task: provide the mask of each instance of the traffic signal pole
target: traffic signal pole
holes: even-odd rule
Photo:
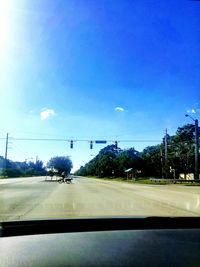
[[[195,179],[199,179],[199,145],[198,130],[198,121],[196,118],[195,123]]]
[[[167,141],[167,130],[166,128],[165,137],[165,177],[167,180],[168,176],[168,149],[167,144],[168,146]]]

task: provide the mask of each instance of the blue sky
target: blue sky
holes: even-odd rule
[[[169,134],[174,134],[177,127],[190,122],[183,116],[188,110],[194,117],[199,118],[200,100],[200,55],[199,51],[200,35],[200,3],[196,1],[164,1],[114,0],[55,1],[3,0],[0,5],[0,123],[0,138],[4,138],[8,131],[10,137],[21,138],[62,138],[78,140],[82,139],[91,140],[101,139],[110,140],[161,140],[167,127]],[[42,160],[46,161],[54,155],[70,155],[76,168],[97,154],[102,145],[94,145],[94,149],[90,151],[88,142],[75,142],[73,151],[69,147],[69,142],[36,142],[12,140],[8,154],[10,159],[23,161],[27,158],[33,158],[37,156]],[[155,143],[145,142],[119,142],[121,148],[134,147],[140,151],[145,147]],[[0,155],[4,155],[5,147],[5,140],[0,140]]]

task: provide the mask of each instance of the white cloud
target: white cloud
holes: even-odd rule
[[[188,108],[187,113],[196,113],[197,112],[196,109],[189,109]]]
[[[55,111],[52,109],[45,108],[43,109],[42,110],[40,114],[41,120],[45,120],[51,117],[55,116]]]
[[[124,112],[125,110],[125,109],[121,107],[117,107],[116,106],[115,111],[120,112]]]
[[[189,109],[188,107],[187,113],[190,113],[195,114],[200,113],[200,107],[199,103],[195,102],[197,103],[194,103]]]

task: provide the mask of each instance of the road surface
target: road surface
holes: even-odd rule
[[[32,178],[21,178],[0,180],[0,220],[40,219],[51,218],[88,217],[111,216],[200,216],[200,186],[167,185],[153,185],[131,184],[123,182],[115,182],[89,178],[79,177],[74,177],[72,184],[60,184],[55,181],[45,181],[45,177],[36,177]]]

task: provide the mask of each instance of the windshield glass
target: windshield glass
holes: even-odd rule
[[[199,137],[200,129],[198,123],[200,111],[200,55],[199,51],[200,35],[200,1],[159,1],[121,0],[117,1],[91,0],[85,1],[43,0],[39,1],[19,0],[1,0],[0,5],[0,221],[9,220],[119,216],[200,216]]]

